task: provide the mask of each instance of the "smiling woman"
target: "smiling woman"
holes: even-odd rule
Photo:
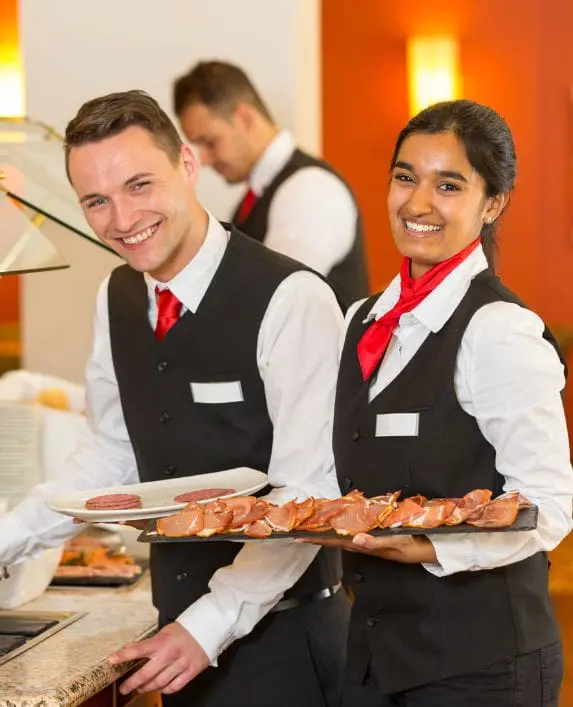
[[[468,101],[460,101],[438,104],[414,117],[399,135],[392,159],[391,180],[388,201],[391,227],[398,248],[403,255],[414,256],[412,275],[421,274],[431,266],[449,257],[480,237],[490,268],[494,267],[495,241],[495,222],[507,204],[515,179],[515,148],[507,125],[490,108]]]
[[[415,537],[393,540],[363,535],[335,542],[345,549],[344,572],[355,598],[351,620],[343,707],[388,707],[405,704],[447,707],[508,707],[518,702],[524,707],[557,707],[562,671],[561,643],[549,596],[547,551],[556,547],[572,528],[573,479],[561,394],[565,382],[561,352],[543,322],[497,279],[493,271],[495,225],[508,202],[515,178],[515,151],[509,127],[494,110],[467,100],[438,103],[415,116],[400,134],[392,157],[387,207],[394,241],[404,258],[401,269],[386,291],[354,305],[349,312],[337,388],[333,438],[336,468],[343,493],[356,487],[372,498],[400,488],[404,497],[459,498],[473,488],[491,489],[495,496],[514,490],[539,506],[537,530],[500,536]]]

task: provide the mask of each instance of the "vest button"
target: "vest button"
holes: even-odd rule
[[[160,423],[166,423],[170,421],[171,419],[171,415],[167,412],[163,412],[159,415],[159,419]]]
[[[352,479],[348,477],[345,477],[342,481],[342,489],[346,495],[351,489],[353,484]]]
[[[167,475],[172,475],[177,471],[177,467],[174,465],[173,465],[170,464],[165,467],[164,472]]]
[[[361,436],[360,432],[358,430],[353,433],[352,438],[352,439],[355,443]]]
[[[362,573],[360,572],[356,572],[353,576],[353,580],[358,583],[360,583],[364,581],[364,577]]]
[[[169,364],[165,361],[159,361],[157,365],[157,369],[159,372],[163,372],[167,369],[168,365]]]
[[[182,572],[176,575],[177,582],[183,582],[187,580],[188,578],[188,573],[186,572]]]
[[[368,618],[366,622],[366,625],[371,628],[375,626],[376,622],[373,618]]]

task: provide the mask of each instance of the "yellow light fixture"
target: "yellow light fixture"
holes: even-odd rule
[[[9,117],[20,117],[25,115],[24,84],[18,29],[18,0],[0,0],[0,116]]]
[[[424,108],[436,102],[455,99],[460,97],[462,93],[458,44],[455,38],[447,36],[416,36],[409,38],[407,46],[407,64],[408,70],[410,115],[414,115]]]

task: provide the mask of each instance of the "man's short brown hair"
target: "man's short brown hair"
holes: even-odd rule
[[[76,115],[67,125],[64,145],[67,170],[70,152],[72,148],[99,141],[117,135],[129,127],[138,126],[144,129],[151,135],[158,147],[165,151],[175,165],[179,159],[182,141],[172,121],[153,98],[140,89],[130,91],[114,93],[95,98],[83,104]]]
[[[230,117],[239,103],[246,103],[252,105],[269,121],[273,122],[272,116],[252,83],[243,70],[232,64],[221,61],[199,62],[186,74],[177,79],[174,84],[173,96],[175,112],[179,117],[188,106],[196,104],[202,104],[226,117]]]

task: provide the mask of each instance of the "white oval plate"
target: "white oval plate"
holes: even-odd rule
[[[88,522],[113,522],[159,518],[172,514],[182,509],[187,504],[173,501],[175,496],[190,491],[214,488],[234,488],[235,492],[222,497],[228,497],[253,494],[266,486],[268,482],[266,474],[257,470],[245,467],[240,467],[223,471],[136,484],[83,490],[50,496],[45,500],[49,508],[60,513]],[[85,501],[100,494],[129,493],[140,495],[143,506],[135,509],[102,511],[85,509]]]

